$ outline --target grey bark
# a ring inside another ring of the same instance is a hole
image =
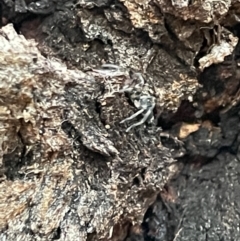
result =
[[[1,240],[148,240],[222,240],[237,240],[236,229],[230,239],[224,238],[231,235],[231,223],[221,222],[222,218],[233,217],[226,212],[217,212],[213,219],[206,211],[202,223],[195,219],[198,205],[197,199],[208,190],[201,191],[194,196],[189,196],[198,186],[195,182],[198,171],[191,173],[180,157],[194,158],[201,163],[209,158],[221,158],[220,149],[237,145],[238,128],[229,136],[226,124],[232,117],[219,116],[223,124],[219,128],[204,121],[207,116],[220,108],[226,112],[237,109],[239,99],[237,63],[236,59],[238,38],[230,31],[238,22],[238,1],[96,1],[64,1],[14,2],[5,0],[2,6],[2,23],[9,21],[19,25],[19,30],[25,37],[17,33],[11,24],[2,27],[0,34],[0,113],[1,133],[0,234]],[[119,123],[137,111],[132,96],[117,91],[133,83],[132,72],[139,72],[144,78],[148,92],[156,97],[156,107],[154,111],[155,124],[143,124],[126,133],[128,125]],[[96,72],[104,62],[119,65],[124,74],[106,75]],[[189,125],[176,120],[184,106],[183,102],[192,108]],[[163,131],[159,123],[171,122],[173,118],[176,124],[168,133]],[[222,179],[229,178],[228,185],[234,184],[228,173]],[[208,82],[215,72],[219,78]],[[229,158],[230,166],[239,164]],[[191,184],[180,185],[182,179]],[[192,175],[188,180],[184,179],[185,175]],[[211,66],[217,66],[214,73]],[[199,172],[209,172],[203,168]],[[214,184],[211,190],[218,189]],[[219,204],[213,205],[216,211]],[[232,212],[239,209],[234,206]],[[238,121],[231,121],[235,126]],[[34,36],[35,41],[29,39]]]

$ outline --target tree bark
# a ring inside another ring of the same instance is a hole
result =
[[[167,1],[135,1],[57,1],[5,1],[1,4],[2,24],[0,31],[0,117],[1,151],[0,240],[110,240],[115,241],[152,240],[156,241],[175,240],[237,240],[238,230],[233,223],[237,221],[238,204],[232,205],[230,200],[237,200],[238,181],[232,177],[238,175],[239,91],[238,48],[238,13],[239,3],[235,1]],[[137,122],[137,118],[123,124],[119,122],[135,114],[141,96],[150,96],[155,98],[154,123],[146,122],[126,132],[127,128]],[[136,76],[145,81],[139,92]],[[112,64],[110,70],[100,66],[105,63]],[[228,210],[222,210],[221,201]],[[228,191],[230,187],[236,188],[232,192]],[[214,207],[212,212],[208,210],[209,206]]]

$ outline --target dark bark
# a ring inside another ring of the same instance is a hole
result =
[[[1,151],[0,240],[105,240],[124,241],[143,240],[147,241],[220,240],[238,240],[238,166],[239,118],[238,21],[238,3],[234,1],[143,1],[77,1],[14,1],[4,0],[0,9],[2,26],[9,23],[0,30],[0,95]],[[130,125],[137,122],[138,118],[123,124],[119,122],[135,113],[139,97],[148,95],[155,98],[154,123],[146,122],[125,132]],[[143,76],[145,83],[140,92],[135,82],[136,72]],[[121,67],[112,72],[100,68],[103,63],[111,63]],[[118,91],[133,85],[132,91]],[[16,33],[21,32],[25,37]]]

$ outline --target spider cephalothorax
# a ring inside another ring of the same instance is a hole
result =
[[[125,71],[119,67],[115,65],[109,64],[104,64],[101,69],[97,70],[95,69],[94,71],[104,75],[113,77],[114,76],[128,75],[129,76],[131,80],[129,84],[128,83],[121,89],[113,92],[118,93],[128,93],[129,97],[130,98],[132,102],[138,110],[138,111],[131,116],[121,121],[120,123],[124,123],[128,121],[133,119],[141,114],[144,117],[138,122],[133,124],[129,127],[127,128],[126,132],[128,132],[134,127],[144,124],[145,122],[149,122],[153,120],[153,110],[155,106],[155,97],[153,97],[151,89],[145,82],[141,74],[139,73],[131,73],[131,70],[129,73]]]

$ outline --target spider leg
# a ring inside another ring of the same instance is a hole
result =
[[[128,128],[127,128],[126,132],[129,132],[131,128],[132,129],[134,127],[141,125],[146,122],[146,121],[152,113],[152,109],[149,109],[145,114],[143,118],[138,122],[132,125]]]
[[[125,86],[127,87],[124,87],[117,92],[121,93],[125,93],[123,92],[131,93],[133,89],[133,87]]]
[[[101,69],[92,69],[93,72],[96,72],[103,75],[111,77],[116,77],[124,75],[126,75],[126,71],[125,73],[122,68],[119,66],[112,64],[103,64],[101,67]]]
[[[102,75],[110,77],[116,77],[120,76],[125,75],[125,73],[120,71],[110,70],[109,69],[103,70],[93,69],[93,71]]]
[[[141,109],[135,113],[131,116],[121,121],[120,124],[124,123],[125,122],[133,119],[137,116],[144,112],[144,109]]]

